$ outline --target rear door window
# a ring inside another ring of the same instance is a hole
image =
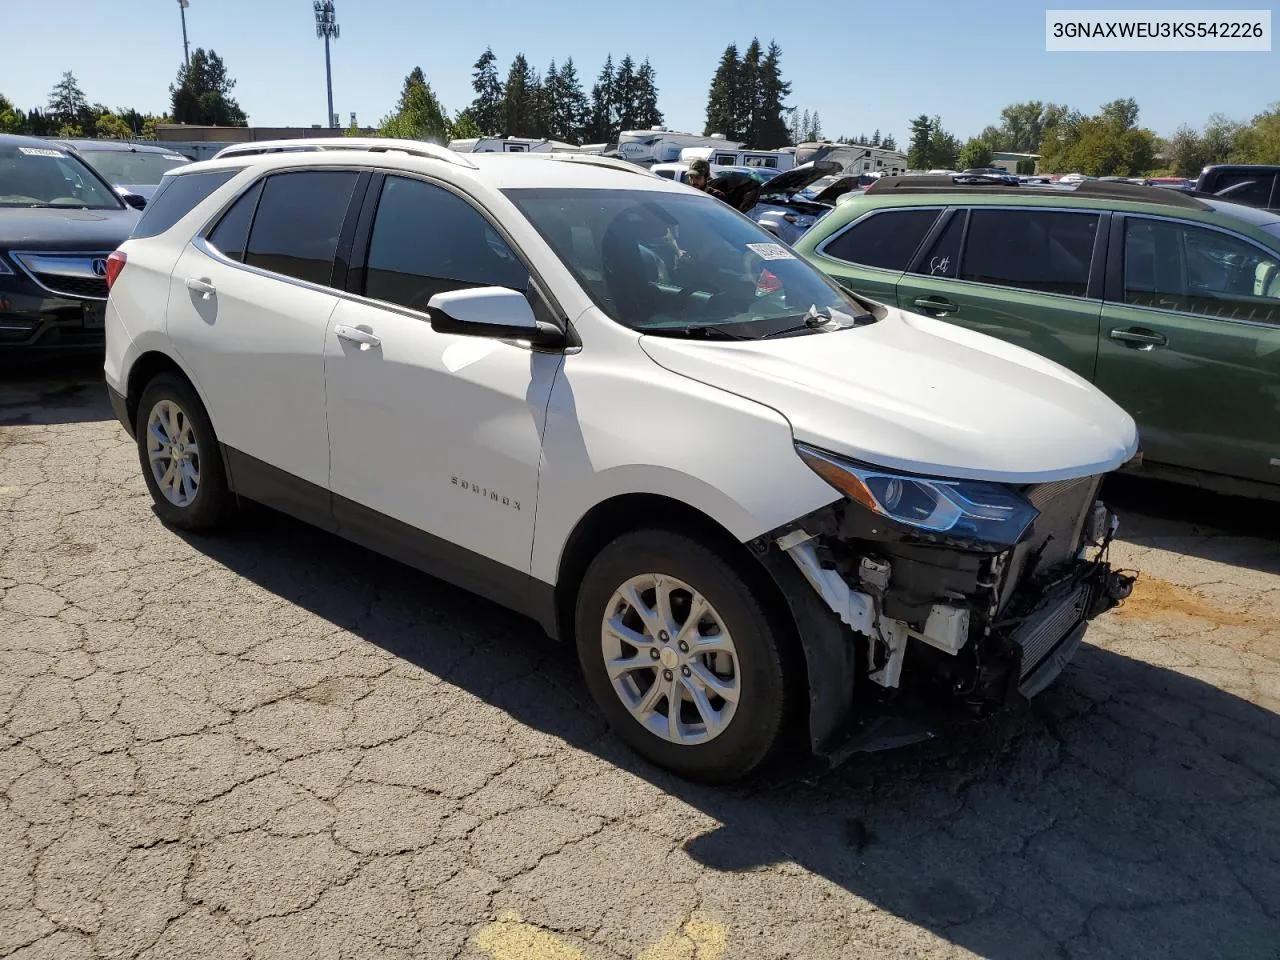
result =
[[[1098,214],[1084,212],[1035,210],[975,209],[971,211],[958,279],[1032,291],[1082,297],[1086,294],[1095,240],[1100,219]]]
[[[359,174],[349,171],[310,170],[275,174],[266,178],[254,217],[244,261],[248,265],[319,285],[329,285],[343,224]]]
[[[147,202],[141,217],[130,237],[136,239],[157,236],[171,228],[188,213],[220,187],[241,172],[242,167],[195,173],[189,173],[164,177],[151,200]]]
[[[939,215],[939,209],[905,209],[880,211],[863,218],[826,243],[820,251],[823,255],[849,263],[897,271],[905,270],[916,250]]]

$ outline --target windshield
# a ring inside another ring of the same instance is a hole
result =
[[[125,151],[81,150],[88,162],[114,185],[157,185],[166,171],[189,162],[186,158],[176,154]]]
[[[706,334],[753,339],[783,333],[802,333],[824,328],[805,319],[839,317],[850,320],[867,312],[776,238],[725,204],[710,197],[653,191],[569,189],[525,189],[506,192],[549,244],[602,311],[628,327],[648,333],[680,335]]]
[[[0,207],[67,207],[97,209],[119,209],[124,205],[80,160],[60,150],[52,148],[5,144],[0,146]]]

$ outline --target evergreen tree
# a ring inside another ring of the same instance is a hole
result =
[[[771,42],[761,65],[760,84],[760,109],[759,124],[755,140],[750,144],[759,149],[776,149],[789,143],[789,136],[785,119],[783,102],[790,95],[791,85],[782,80],[780,65],[781,49],[775,42]]]
[[[824,136],[819,112],[815,110],[812,114],[808,139],[815,141],[822,141]]]
[[[731,43],[725,49],[713,77],[708,97],[705,135],[720,133],[730,140],[739,138],[738,116],[740,61],[736,44]]]
[[[656,74],[649,60],[645,59],[641,65],[637,74],[636,124],[641,128],[650,129],[662,125],[664,118],[658,107],[658,92],[656,84]]]
[[[528,124],[528,132],[522,136],[545,138],[549,121],[548,112],[547,94],[542,77],[536,69],[530,67],[530,76],[528,88],[528,95],[530,106],[530,120]]]
[[[72,72],[66,71],[51,92],[47,108],[47,115],[54,124],[67,127],[80,125],[91,116],[88,101]]]
[[[803,113],[801,118],[798,138],[799,142],[806,142],[812,139],[811,133],[812,129],[812,116],[809,110],[806,108]]]
[[[755,147],[759,138],[762,115],[762,49],[758,39],[753,39],[743,56],[739,74],[740,101],[737,122],[738,135],[732,139],[742,140],[749,146]]]
[[[556,61],[552,59],[538,89],[538,136],[555,139],[567,139],[559,133],[562,93],[560,86],[560,73]]]
[[[882,144],[881,131],[877,128],[874,132],[870,144],[871,146],[880,147]]]
[[[615,108],[614,98],[615,86],[614,68],[611,53],[607,57],[591,93],[590,139],[594,142],[616,143],[617,130],[614,124]]]
[[[481,135],[492,136],[503,134],[502,128],[505,118],[503,114],[503,89],[496,67],[497,58],[489,47],[473,65],[473,78],[472,85],[476,95],[468,111],[469,116],[479,129]]]
[[[613,81],[614,125],[617,131],[637,129],[638,99],[638,90],[635,64],[633,58],[628,54],[619,62]]]
[[[425,75],[420,67],[415,66],[405,79],[396,110],[381,121],[378,132],[382,136],[419,140],[428,140],[441,144],[447,143],[451,138],[452,126],[447,113],[437,99],[426,80]]]
[[[898,147],[897,146],[896,141],[892,135],[886,135],[881,143],[881,147],[886,150],[897,151]]]
[[[582,143],[587,135],[591,117],[591,108],[580,81],[572,58],[567,58],[562,66],[558,76],[561,93],[560,104],[561,112],[557,119],[559,138],[572,143]]]
[[[532,136],[536,123],[536,106],[533,88],[533,74],[523,53],[518,53],[511,64],[504,88],[504,95],[502,103],[503,134],[507,136],[525,137]]]
[[[910,127],[911,133],[907,155],[907,163],[909,168],[915,170],[922,170],[929,169],[931,156],[932,122],[928,116],[923,114],[911,121]]]
[[[235,81],[228,76],[225,65],[215,51],[198,48],[191,54],[189,66],[185,65],[179,69],[177,80],[170,88],[171,98],[171,113],[175,122],[202,125],[247,126],[247,116],[229,92],[235,85]]]

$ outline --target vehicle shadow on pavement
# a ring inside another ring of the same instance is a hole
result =
[[[1280,501],[1215,494],[1197,487],[1129,476],[1113,475],[1105,483],[1104,498],[1120,514],[1122,539],[1140,546],[1155,546],[1178,553],[1251,569],[1260,573],[1280,574]]]
[[[1053,957],[1274,957],[1280,938],[1280,718],[1201,680],[1086,644],[1060,681],[1029,707],[917,747],[858,758],[815,780],[775,777],[743,787],[717,789],[688,784],[638,759],[605,730],[578,676],[571,646],[551,644],[532,623],[452,587],[272,512],[254,508],[237,531],[219,539],[190,538],[198,549],[259,586],[357,635],[508,715],[520,724],[602,759],[626,776],[641,777],[722,824],[683,843],[684,849],[728,890],[752,882],[742,874],[789,862],[961,947],[995,960]],[[841,899],[803,909],[836,910],[855,928],[871,921]]]
[[[0,426],[79,423],[111,420],[113,416],[105,387],[102,356],[93,354],[18,363],[10,362],[0,365]]]

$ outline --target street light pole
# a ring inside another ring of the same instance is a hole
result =
[[[325,46],[327,100],[328,106],[326,126],[332,128],[336,126],[333,102],[330,50],[330,39],[336,40],[339,36],[339,26],[336,21],[335,6],[333,0],[316,0],[313,4],[316,23],[316,36],[324,40]]]
[[[177,0],[180,10],[183,35],[184,57],[184,64],[189,70],[189,48],[187,30],[185,19],[185,11],[189,4],[189,0]]]

